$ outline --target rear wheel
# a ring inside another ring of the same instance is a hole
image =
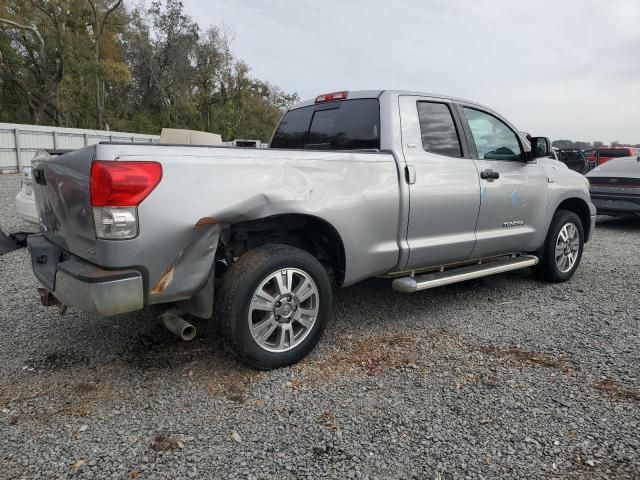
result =
[[[555,214],[550,227],[544,247],[543,257],[538,265],[534,268],[534,272],[538,278],[547,281],[558,283],[567,281],[572,277],[580,264],[584,243],[584,232],[582,223],[578,215],[571,211],[559,210]]]
[[[233,351],[242,361],[260,369],[269,369],[289,365],[302,359],[313,349],[320,339],[328,321],[332,298],[330,279],[324,267],[311,254],[299,249],[282,245],[265,245],[249,252],[240,257],[225,275],[221,301],[221,319],[225,335]]]

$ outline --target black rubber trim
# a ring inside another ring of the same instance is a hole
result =
[[[97,283],[103,283],[141,277],[140,271],[132,270],[106,270],[82,260],[77,257],[74,257],[58,264],[58,271],[66,274],[84,283],[94,284]]]
[[[142,273],[136,269],[106,270],[65,251],[56,245],[42,234],[29,236],[27,241],[32,260],[32,264],[35,276],[50,290],[55,291],[55,276],[58,271],[62,272],[71,277],[85,283],[94,284],[121,280],[142,277]]]

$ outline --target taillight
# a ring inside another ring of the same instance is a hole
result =
[[[315,102],[316,104],[319,103],[329,102],[334,101],[347,99],[348,91],[338,91],[340,92],[335,92],[323,94],[316,97]]]
[[[137,207],[93,207],[93,213],[96,237],[102,239],[128,239],[135,238],[138,234],[138,230]]]
[[[106,239],[130,239],[136,237],[138,233],[138,222],[137,207],[154,189],[159,183],[162,177],[162,166],[156,162],[118,161],[94,161],[91,166],[90,181],[90,198],[93,209],[94,224],[97,238]]]
[[[156,162],[118,161],[94,161],[91,166],[90,185],[91,206],[138,206],[153,190],[159,183],[162,177],[162,166]]]

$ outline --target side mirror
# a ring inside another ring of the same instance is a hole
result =
[[[531,142],[532,153],[532,158],[537,158],[549,156],[551,153],[551,144],[550,140],[546,137],[532,137]]]

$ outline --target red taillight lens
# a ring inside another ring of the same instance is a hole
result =
[[[159,183],[162,177],[162,166],[156,162],[121,161],[94,161],[91,166],[90,183],[90,196],[92,206],[138,206],[153,190]]]
[[[315,98],[315,103],[321,103],[347,99],[348,91],[340,91],[338,92],[327,93],[319,96]]]

